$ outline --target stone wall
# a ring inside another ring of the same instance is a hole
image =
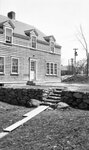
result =
[[[84,109],[89,110],[89,93],[80,92],[70,91],[62,91],[61,97],[61,101],[66,103],[75,108]]]

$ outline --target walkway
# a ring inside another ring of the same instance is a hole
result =
[[[53,82],[49,82],[47,83],[39,83],[38,85],[34,86],[27,85],[25,86],[14,86],[14,85],[11,87],[16,88],[27,88],[32,89],[30,88],[39,89],[43,89],[56,88],[60,88],[72,91],[79,91],[83,92],[81,91],[88,92],[89,92],[89,84],[85,84],[75,83],[71,84],[73,83],[70,84],[66,83],[55,82],[51,83]]]

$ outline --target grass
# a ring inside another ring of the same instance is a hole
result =
[[[3,129],[9,126],[19,120],[22,119],[22,115],[27,112],[31,110],[31,109],[23,107],[11,105],[3,102],[0,102],[0,131],[1,133]]]
[[[0,150],[20,150],[18,149],[25,150],[89,150],[89,111],[84,111],[76,109],[70,108],[71,109],[61,110],[47,110],[41,113],[18,128],[5,137],[1,139],[0,140]],[[2,127],[6,127],[16,121],[21,119],[22,115],[30,110],[31,109],[27,108],[15,106],[10,105],[0,102],[0,132],[2,132]]]

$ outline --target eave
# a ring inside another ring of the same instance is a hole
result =
[[[29,40],[31,38],[29,37],[24,35],[16,34],[18,33],[13,33],[13,36],[16,37],[23,39]]]
[[[34,32],[37,37],[38,35],[38,34],[36,30],[37,29],[29,29],[31,30],[26,30],[24,31],[27,36],[30,36],[31,32]]]
[[[5,21],[0,23],[0,27],[4,27],[3,26],[7,21],[13,29],[15,28],[14,24],[10,21],[12,20],[7,20]]]
[[[44,39],[49,42],[51,37],[52,39],[53,37],[54,43],[56,40],[53,35],[49,35],[51,36],[45,36]]]

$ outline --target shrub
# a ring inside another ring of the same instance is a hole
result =
[[[36,99],[42,101],[43,90],[41,89],[19,89],[7,88],[9,89],[5,88],[1,88],[0,91],[0,101],[2,101],[10,104],[17,105],[27,106],[28,108],[28,101],[30,104],[31,99]]]

